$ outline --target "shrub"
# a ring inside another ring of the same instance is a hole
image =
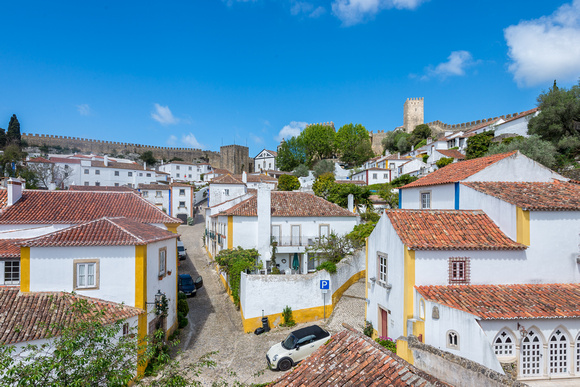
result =
[[[373,211],[366,209],[368,210],[361,214],[360,213],[360,217],[362,221],[369,222],[378,222],[380,219],[380,215],[377,213]]]
[[[391,338],[382,336],[375,339],[376,342],[390,351],[394,353],[396,353],[396,342],[391,339]]]
[[[309,176],[309,172],[308,168],[305,164],[301,164],[294,170],[293,175],[297,177],[305,177]]]
[[[436,162],[436,165],[439,169],[442,168],[447,165],[453,163],[454,159],[451,157],[443,157]]]
[[[178,313],[182,314],[183,316],[187,316],[187,315],[189,312],[189,307],[186,299],[178,299]]]
[[[194,224],[194,218],[192,217],[188,217],[187,220],[187,225],[189,226],[193,226]]]
[[[300,183],[297,176],[292,175],[281,175],[278,181],[278,190],[283,191],[292,191],[296,190],[300,188]]]
[[[369,337],[372,337],[374,332],[373,325],[371,321],[365,321],[365,325],[363,331],[364,334]]]
[[[281,326],[291,327],[297,324],[296,323],[293,319],[291,307],[287,306],[283,309],[282,314],[283,319],[284,317],[284,323],[280,325],[283,325]]]
[[[318,270],[325,270],[331,274],[336,272],[337,271],[336,264],[333,262],[329,261],[325,261],[316,268]]]
[[[178,325],[179,329],[185,328],[184,327],[188,325],[188,320],[187,318],[182,316],[183,315],[178,314]]]

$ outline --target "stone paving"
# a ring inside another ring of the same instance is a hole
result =
[[[268,370],[265,356],[268,349],[275,343],[283,340],[290,331],[310,324],[301,324],[291,328],[276,328],[267,333],[257,336],[252,333],[243,333],[240,314],[229,298],[202,244],[204,225],[203,217],[198,215],[194,226],[181,226],[177,229],[187,250],[187,259],[180,264],[179,273],[189,273],[195,278],[198,274],[203,277],[204,287],[198,291],[197,296],[188,299],[190,310],[188,317],[190,323],[182,331],[180,336],[179,357],[182,366],[198,361],[200,357],[211,352],[216,352],[211,357],[217,364],[212,368],[204,368],[197,378],[204,386],[210,386],[213,382],[222,381],[232,384],[235,380],[246,384],[271,382],[281,376],[282,372]],[[359,282],[352,285],[346,292],[327,322],[320,321],[318,325],[325,326],[332,334],[342,329],[341,323],[345,322],[356,328],[361,330],[364,322],[364,282]]]

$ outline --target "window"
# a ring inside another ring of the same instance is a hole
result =
[[[159,197],[158,198],[162,197],[162,191],[156,191],[156,193],[155,197]]]
[[[189,174],[189,178],[192,178],[192,174]]]
[[[373,173],[373,174],[372,178],[375,179],[377,179],[377,173]]]
[[[522,341],[520,353],[521,357],[521,372],[522,376],[526,377],[539,375],[541,371],[540,372],[542,361],[541,359],[542,355],[542,350],[543,344],[534,330],[529,330],[528,334]]]
[[[395,169],[395,163],[390,163],[389,165],[389,169]]]
[[[114,171],[114,176],[119,176],[120,174],[119,173],[121,172],[117,171]]]
[[[180,170],[180,166],[177,165],[176,168],[176,170]]]
[[[179,204],[179,208],[185,208],[185,201],[180,201]]]
[[[327,238],[330,234],[330,226],[327,224],[321,224],[319,227],[319,235],[321,239],[323,238]]]
[[[144,197],[148,197],[148,191],[142,191],[142,196]]]
[[[387,273],[388,275],[388,265],[387,254],[382,253],[378,253],[377,255],[378,271],[377,269],[378,275],[378,280],[379,284],[384,285],[386,285],[388,280]]]
[[[85,186],[89,186],[89,182],[87,181],[85,182],[84,183]]]
[[[94,289],[98,288],[98,261],[80,261],[74,260],[75,269],[74,288],[77,289]]]
[[[566,336],[561,329],[557,329],[552,335],[549,340],[549,372],[551,375],[560,374],[568,374],[568,340]]]
[[[100,186],[100,182],[95,182],[95,186]]]
[[[143,173],[139,173],[139,176],[142,177],[143,175]]]
[[[280,234],[281,226],[279,225],[273,225],[271,226],[272,230],[272,237],[273,241],[278,242],[280,241]]]
[[[419,315],[420,319],[425,320],[425,311],[426,309],[425,304],[425,300],[421,298],[419,302]]]
[[[131,177],[133,176],[133,172],[128,172],[128,176]]]
[[[493,344],[494,352],[496,356],[501,357],[509,357],[515,355],[514,344],[514,340],[511,334],[506,331],[507,330],[502,330],[497,336]]]
[[[163,248],[159,250],[159,277],[164,277],[166,273],[166,248]]]
[[[151,173],[147,173],[146,176],[147,177],[151,177]]]
[[[449,259],[449,284],[469,284],[470,280],[469,258],[465,257],[453,257]]]
[[[451,330],[447,332],[447,348],[455,349],[459,349],[459,336],[457,332],[452,330]]]
[[[84,169],[84,174],[89,174],[89,169]]]
[[[386,179],[388,179],[388,174],[384,173],[386,174],[383,174],[383,178]]]
[[[224,195],[229,196],[229,189],[224,189]]]
[[[189,166],[189,171],[192,171],[192,166]]]
[[[129,334],[129,323],[124,323],[123,326],[123,336],[125,336]]]
[[[95,174],[98,175],[100,175],[100,170],[96,169],[98,170],[95,170]]]
[[[177,172],[176,177],[179,178],[180,176],[179,172],[178,174]]]
[[[20,261],[4,261],[4,285],[18,285],[20,281],[19,282],[20,274]]]
[[[179,196],[185,196],[185,189],[180,189],[179,192]]]
[[[114,186],[117,187],[119,186],[119,183],[114,183]]]
[[[431,207],[431,192],[422,192],[421,195],[421,209],[430,209]]]

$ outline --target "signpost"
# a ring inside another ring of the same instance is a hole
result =
[[[322,290],[324,302],[324,308],[323,306],[324,316],[324,321],[326,318],[326,307],[325,309],[326,303],[326,295],[330,287],[330,280],[320,280],[320,289]]]

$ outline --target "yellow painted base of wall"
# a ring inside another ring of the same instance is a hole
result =
[[[414,364],[414,358],[411,350],[410,350],[408,346],[408,342],[405,340],[397,340],[397,349],[396,353],[397,355],[411,364]]]
[[[177,317],[176,315],[176,320],[172,326],[166,331],[166,335],[165,339],[168,340],[172,333],[175,332],[178,327],[178,322]]]
[[[221,281],[225,289],[225,290],[229,297],[232,302],[235,303],[228,283],[220,273],[220,266],[216,264],[216,270]]]
[[[353,284],[362,278],[366,278],[366,269],[350,277],[332,296],[332,302],[324,307],[324,306],[295,310],[292,311],[293,320],[297,323],[303,323],[321,320],[326,316],[327,319],[331,314],[345,291]],[[240,308],[244,332],[249,333],[262,326],[262,316],[245,319],[243,312]],[[283,318],[281,313],[266,315],[272,328],[276,321],[283,323]],[[229,288],[222,277],[220,277],[229,294]]]

